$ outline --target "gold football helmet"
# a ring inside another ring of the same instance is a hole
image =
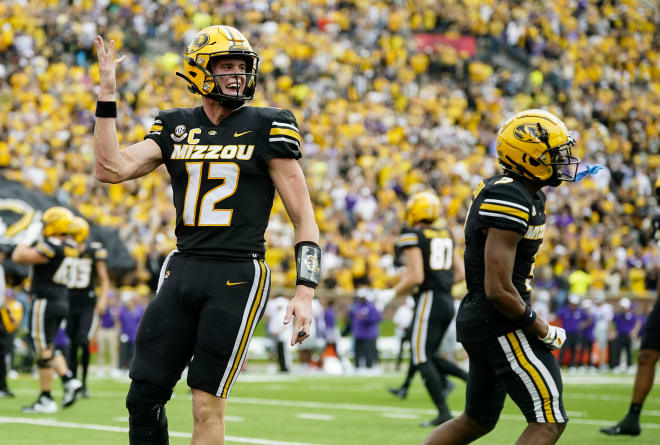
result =
[[[252,49],[248,41],[241,32],[230,26],[217,25],[203,28],[188,45],[184,53],[184,73],[175,73],[189,82],[188,88],[192,93],[210,97],[219,101],[221,105],[234,109],[240,107],[245,101],[253,98],[256,88],[259,57]],[[223,56],[240,57],[246,61],[246,72],[240,76],[245,76],[245,87],[243,93],[229,94],[223,92],[216,81],[218,77],[235,76],[237,74],[227,74],[213,75],[212,59]]]
[[[43,229],[43,235],[47,237],[57,235],[67,235],[69,232],[69,226],[75,215],[67,208],[60,206],[55,206],[46,210],[42,215]]]
[[[530,109],[521,112],[508,119],[501,127],[498,133],[496,145],[499,160],[504,170],[531,181],[553,186],[559,186],[562,181],[575,181],[579,159],[572,156],[572,149],[575,145],[575,141],[563,122],[556,116],[546,111],[538,109]]]
[[[80,244],[85,241],[89,234],[90,229],[89,224],[83,217],[75,216],[71,221],[69,225],[69,234],[73,236],[75,241]]]
[[[413,194],[409,199],[406,208],[406,222],[411,227],[420,222],[424,222],[433,223],[440,215],[440,202],[435,193],[428,191],[424,191]]]

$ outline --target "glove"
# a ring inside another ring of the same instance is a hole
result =
[[[379,302],[384,306],[388,304],[395,296],[395,290],[393,289],[387,289],[379,292],[377,297],[378,297]]]
[[[566,338],[566,333],[563,328],[551,325],[548,325],[548,331],[545,337],[537,337],[551,350],[555,350],[560,349],[563,345]]]

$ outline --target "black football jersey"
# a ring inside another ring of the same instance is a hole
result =
[[[96,273],[96,266],[98,261],[106,261],[108,255],[107,251],[100,242],[92,242],[87,245],[77,258],[68,258],[64,261],[69,265],[69,279],[68,283],[69,293],[69,300],[73,303],[90,300],[95,298]]]
[[[449,231],[444,228],[413,228],[403,227],[394,249],[402,253],[406,248],[419,247],[422,253],[424,268],[424,280],[420,286],[416,296],[427,290],[431,290],[441,295],[450,296],[454,278],[453,263],[453,240]]]
[[[146,137],[157,142],[162,152],[163,160],[170,174],[177,217],[176,224],[177,249],[182,252],[212,256],[243,258],[262,257],[265,252],[265,233],[273,202],[275,187],[269,175],[266,161],[273,157],[300,159],[300,137],[296,120],[290,110],[246,106],[235,111],[216,125],[209,120],[202,107],[161,111]]]
[[[487,300],[485,290],[485,274],[484,251],[486,240],[484,229],[493,228],[513,231],[523,235],[517,247],[512,279],[513,284],[523,299],[529,302],[536,255],[542,243],[546,223],[545,208],[545,194],[539,190],[533,197],[522,183],[506,176],[499,175],[480,182],[474,191],[472,203],[467,216],[464,231],[466,244],[464,258],[466,281],[468,293],[462,301],[457,317],[457,333],[459,341],[477,341],[498,336],[516,329],[515,325]]]
[[[39,239],[34,246],[43,256],[49,259],[48,263],[32,265],[31,274],[31,291],[37,298],[60,299],[66,299],[68,295],[68,276],[67,267],[62,267],[67,258],[73,258],[77,257],[78,251],[74,242],[53,237],[43,239]]]

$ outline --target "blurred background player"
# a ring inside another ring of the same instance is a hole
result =
[[[79,256],[68,261],[70,265],[69,298],[69,313],[66,324],[66,330],[71,343],[69,358],[69,367],[77,379],[78,363],[82,368],[82,381],[81,396],[88,399],[87,379],[90,360],[90,342],[98,325],[98,318],[105,310],[106,303],[110,282],[106,265],[107,251],[100,242],[88,241],[90,229],[88,223],[84,218],[76,216],[72,220],[69,231],[78,245]],[[98,297],[95,290],[98,283],[100,290]]]
[[[423,377],[426,388],[439,413],[435,418],[423,423],[422,427],[439,425],[452,417],[446,402],[445,391],[448,384],[445,375],[453,375],[467,381],[467,373],[451,362],[436,355],[454,314],[454,306],[451,290],[453,284],[464,279],[464,269],[454,245],[449,229],[432,226],[440,216],[440,201],[433,192],[426,191],[416,193],[409,198],[406,208],[406,225],[402,228],[396,246],[405,258],[405,267],[397,284],[389,292],[391,297],[408,295],[412,294],[415,301],[413,324],[411,336],[412,356],[412,363]]]
[[[292,363],[291,349],[288,343],[293,333],[291,325],[285,325],[281,322],[286,314],[286,310],[289,303],[289,299],[281,295],[269,300],[266,307],[265,315],[268,319],[266,329],[269,336],[275,344],[275,350],[279,368],[279,371],[285,373],[291,371]]]
[[[619,300],[618,305],[613,317],[613,322],[616,334],[613,344],[613,348],[611,365],[615,372],[622,372],[632,369],[632,340],[639,328],[639,321],[637,315],[632,309],[632,304],[629,298],[624,297]],[[623,353],[626,361],[624,362],[620,359]]]
[[[31,405],[23,408],[23,413],[53,413],[57,411],[57,405],[54,401],[51,394],[53,375],[53,368],[60,377],[63,385],[62,407],[69,407],[76,401],[76,397],[83,384],[72,375],[63,356],[55,353],[53,345],[58,328],[67,315],[69,307],[68,297],[69,267],[68,260],[78,258],[78,249],[76,243],[70,237],[70,224],[74,217],[71,211],[63,207],[56,206],[48,209],[42,215],[43,235],[34,246],[19,244],[13,249],[12,258],[15,263],[32,265],[32,274],[31,291],[34,298],[30,314],[30,334],[37,358],[37,365],[39,369],[39,385],[41,391],[36,401]]]
[[[354,302],[349,309],[350,327],[354,340],[354,360],[356,372],[363,373],[368,375],[377,372],[378,362],[377,340],[379,336],[379,326],[382,320],[382,313],[379,311],[374,303],[374,292],[370,289],[365,284],[356,290],[356,297]]]
[[[568,365],[570,372],[575,371],[575,366],[581,366],[581,360],[579,356],[581,351],[581,327],[587,318],[585,311],[580,306],[580,296],[574,293],[570,293],[566,304],[559,308],[556,315],[566,333],[566,339],[561,349],[558,359],[560,366],[563,366],[566,353],[570,353]]]
[[[11,398],[15,397],[14,393],[9,389],[7,382],[7,359],[10,353],[15,332],[19,325],[22,318],[22,305],[7,297],[6,281],[4,268],[2,264],[5,258],[5,251],[0,249],[0,398]],[[16,311],[17,307],[12,302],[18,304],[19,312]]]
[[[475,189],[465,225],[465,264],[468,293],[463,299],[457,317],[457,335],[469,356],[469,372],[464,413],[436,428],[423,444],[430,445],[470,443],[494,429],[508,394],[519,407],[528,423],[517,444],[549,445],[556,443],[564,429],[567,419],[562,400],[562,381],[558,363],[551,351],[561,348],[566,336],[563,329],[549,325],[532,310],[530,300],[535,260],[543,240],[546,221],[545,206],[546,198],[541,189],[546,186],[557,187],[565,181],[576,181],[578,159],[571,156],[575,141],[564,123],[550,112],[533,109],[517,113],[501,125],[496,142],[498,157],[504,173],[481,181]]]
[[[653,385],[654,381],[656,363],[660,357],[660,279],[658,282],[656,300],[647,320],[638,357],[638,366],[635,378],[631,403],[627,415],[617,424],[611,427],[601,429],[600,431],[608,435],[627,435],[636,436],[641,433],[640,416],[644,402]],[[654,219],[652,239],[656,242],[660,241],[660,215]],[[660,205],[660,176],[655,183],[656,199]]]

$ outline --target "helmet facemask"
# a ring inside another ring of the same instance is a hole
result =
[[[542,127],[540,123],[536,123],[539,134],[538,139],[545,144],[549,148],[536,160],[547,166],[553,166],[554,174],[551,178],[547,180],[547,184],[555,187],[559,186],[562,182],[575,182],[580,159],[572,156],[572,149],[575,145],[575,141],[570,132],[568,133],[567,142],[554,147],[550,147],[548,131]]]
[[[259,58],[256,55],[247,57],[235,57],[244,59],[246,63],[246,68],[244,73],[211,74],[215,87],[208,95],[219,102],[223,106],[232,109],[236,109],[243,105],[245,101],[250,100],[254,97],[258,75],[257,74]],[[239,86],[235,93],[222,91],[222,78],[233,78]],[[224,58],[234,58],[234,54],[229,53],[221,56],[212,57],[209,65],[213,71],[213,64]],[[241,87],[241,84],[243,91],[241,95]],[[240,77],[243,80],[242,85]]]

